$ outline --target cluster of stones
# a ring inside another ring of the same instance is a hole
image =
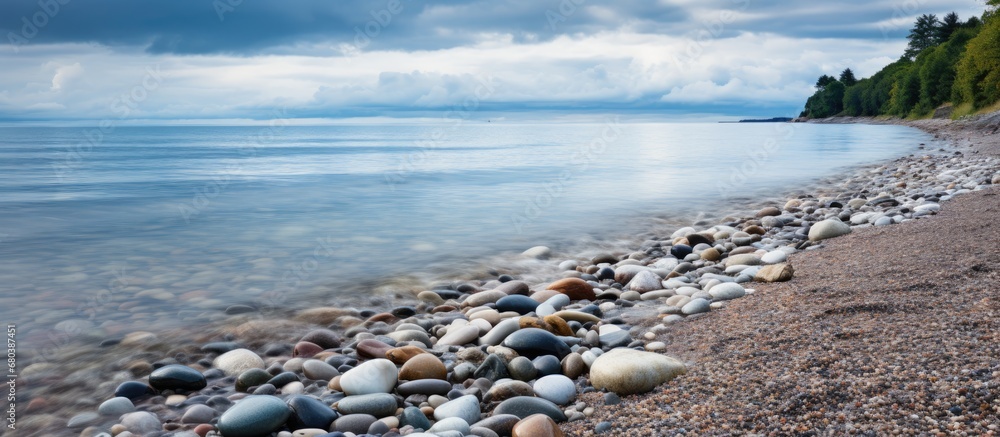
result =
[[[647,392],[685,372],[685,364],[658,352],[667,347],[656,338],[674,324],[725,306],[727,302],[753,293],[742,284],[788,280],[795,274],[787,256],[861,227],[901,223],[938,212],[940,200],[1000,182],[992,160],[941,155],[904,160],[862,172],[840,184],[844,191],[830,196],[798,196],[777,207],[765,207],[752,216],[701,229],[680,228],[667,238],[646,241],[633,253],[556,261],[563,278],[533,285],[504,274],[496,279],[436,287],[417,293],[415,305],[402,305],[384,313],[327,307],[305,310],[296,317],[320,326],[295,341],[257,353],[232,340],[210,343],[201,348],[207,358],[185,363],[171,357],[157,362],[147,380],[126,381],[94,412],[70,418],[70,428],[100,423],[102,416],[119,418],[108,430],[117,437],[151,435],[247,437],[262,436],[436,435],[441,436],[562,436],[558,423],[583,419],[594,409],[576,400],[578,393],[602,389],[620,396]],[[638,307],[652,309],[664,322],[647,329],[629,325],[624,316]],[[523,255],[546,260],[552,251],[538,246]],[[104,431],[95,425],[83,432]]]

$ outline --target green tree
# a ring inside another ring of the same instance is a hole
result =
[[[924,14],[917,18],[914,26],[907,37],[909,41],[908,46],[903,55],[914,60],[918,54],[929,47],[935,44],[937,35],[939,22],[935,14]]]
[[[988,15],[978,35],[971,39],[968,43],[964,54],[958,64],[956,73],[955,86],[955,95],[959,101],[972,103],[974,107],[979,108],[986,107],[1000,100],[1000,17],[996,17],[995,10],[991,10],[994,14]],[[1000,0],[991,0],[989,4],[995,7],[1000,5]]]
[[[839,81],[847,87],[853,86],[858,82],[854,74],[850,68],[847,68],[840,74]]]
[[[892,87],[890,101],[887,113],[899,116],[907,116],[913,111],[919,101],[920,89],[920,85],[918,68],[911,65],[902,73],[894,83]]]
[[[822,75],[817,81],[815,87],[821,90],[826,88],[825,87],[829,84],[837,80],[835,77],[827,75]]]
[[[963,24],[956,12],[951,12],[945,16],[936,30],[935,39],[937,44],[943,43],[949,40],[953,33],[957,30],[962,27]]]
[[[862,79],[852,86],[846,88],[843,105],[845,114],[852,116],[858,116],[865,115],[864,108],[864,94],[870,89],[871,83],[871,79]]]

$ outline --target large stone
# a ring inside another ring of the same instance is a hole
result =
[[[738,255],[732,255],[728,257],[725,261],[725,266],[744,265],[760,265],[762,262],[761,258],[755,255],[751,254],[740,254]]]
[[[503,342],[503,346],[513,349],[521,355],[530,358],[534,358],[543,355],[554,355],[560,359],[567,355],[570,351],[569,347],[560,339],[551,333],[542,329],[534,328],[527,328],[516,331],[508,336]]]
[[[97,412],[101,415],[118,417],[126,413],[134,411],[135,409],[134,405],[131,400],[125,397],[115,397],[106,401],[99,405]]]
[[[363,363],[343,374],[340,379],[340,386],[347,395],[355,395],[375,393],[390,393],[396,384],[398,376],[396,366],[390,361],[386,359],[375,359]]]
[[[519,318],[513,318],[511,319],[506,319],[497,324],[487,333],[481,337],[480,342],[481,344],[494,346],[499,344],[508,336],[519,329]]]
[[[754,278],[756,281],[763,282],[781,282],[791,280],[794,274],[794,269],[791,264],[783,263],[779,264],[771,265],[762,268],[757,272]]]
[[[447,418],[456,417],[465,420],[465,422],[471,424],[479,421],[480,417],[480,410],[479,401],[477,397],[473,395],[466,395],[445,403],[434,409],[434,416],[435,420],[442,420]]]
[[[550,284],[547,289],[556,291],[569,297],[573,300],[596,300],[596,295],[592,286],[584,280],[577,278],[564,278]]]
[[[699,298],[694,298],[684,305],[681,309],[682,313],[686,315],[690,315],[707,312],[710,310],[710,303],[707,299]]]
[[[529,297],[521,295],[510,295],[502,298],[496,302],[497,310],[501,312],[505,312],[512,311],[522,315],[524,315],[534,311],[540,304],[539,302]]]
[[[621,395],[625,395],[649,392],[655,387],[672,379],[679,375],[686,373],[686,368],[683,363],[673,358],[651,352],[620,348],[612,350],[603,354],[594,361],[590,371],[590,382],[596,389],[605,389]]]
[[[125,430],[137,435],[144,435],[156,431],[162,431],[162,426],[158,418],[154,415],[148,412],[142,411],[124,414],[121,419],[121,423],[125,428]],[[239,435],[234,434],[235,437],[244,437]],[[279,400],[277,401],[283,405],[284,404]]]
[[[765,253],[761,258],[761,261],[766,264],[773,264],[780,263],[786,261],[788,256],[787,252],[780,250],[776,250]]]
[[[810,228],[808,236],[811,241],[818,241],[826,239],[833,238],[848,234],[851,232],[850,226],[837,219],[826,219],[815,224]]]
[[[177,364],[170,364],[162,367],[153,371],[149,376],[149,384],[153,387],[159,390],[178,390],[195,391],[206,387],[207,384],[206,379],[202,373],[192,368]]]
[[[219,356],[213,361],[213,366],[223,371],[226,375],[235,376],[240,374],[247,370],[255,368],[261,369],[265,368],[265,363],[257,354],[247,349],[234,349]]]
[[[438,379],[443,380],[447,379],[447,370],[444,364],[435,356],[428,353],[424,353],[416,356],[408,360],[402,367],[399,372],[399,379],[408,381],[424,379]]]
[[[342,433],[350,432],[357,435],[366,434],[368,430],[374,422],[379,419],[375,417],[367,414],[354,414],[342,416],[335,420],[332,428]],[[224,437],[228,437],[230,436],[224,435]]]
[[[291,414],[290,408],[279,398],[272,396],[249,396],[237,402],[220,417],[217,426],[222,435],[226,437],[258,437],[262,435],[267,435],[283,426]]]
[[[536,246],[525,250],[522,254],[523,256],[536,259],[548,259],[551,254],[551,248],[544,246]]]

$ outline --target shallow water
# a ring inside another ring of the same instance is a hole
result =
[[[651,217],[665,217],[717,205],[729,199],[775,195],[846,168],[903,154],[930,140],[927,134],[907,127],[862,125],[667,123],[608,124],[511,124],[500,123],[355,125],[312,127],[123,127],[88,144],[83,128],[0,128],[0,322],[17,324],[27,338],[41,341],[42,332],[96,330],[106,333],[196,323],[234,303],[283,306],[357,293],[357,285],[396,274],[462,263],[485,256],[544,244],[566,252],[586,241],[615,238],[641,231]]]

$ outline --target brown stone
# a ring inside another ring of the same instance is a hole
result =
[[[359,357],[370,359],[373,358],[383,358],[389,350],[393,349],[393,346],[387,344],[377,340],[371,339],[359,341],[356,348]]]
[[[311,342],[305,341],[300,341],[294,346],[293,353],[293,357],[305,358],[309,358],[314,356],[318,353],[323,351],[323,348],[316,344]]]
[[[201,437],[205,437],[209,432],[215,430],[214,426],[210,424],[200,424],[193,429],[193,432]]]
[[[561,294],[557,291],[553,290],[541,290],[531,294],[529,297],[538,302],[542,303],[546,301],[550,298],[556,295]]]
[[[349,309],[345,309],[334,307],[321,307],[304,310],[295,315],[294,319],[299,321],[321,325],[329,325],[333,323],[339,318],[345,316],[357,316],[357,311]]]
[[[550,328],[549,330],[554,334],[564,336],[573,336],[573,332],[568,325],[566,321],[559,317],[554,315],[549,315],[544,317],[543,316],[543,320]]]
[[[710,261],[717,261],[722,257],[718,250],[714,248],[709,248],[701,252],[700,256],[703,260]]]
[[[379,313],[374,315],[370,317],[366,320],[366,324],[378,322],[384,322],[389,324],[393,323],[399,319],[392,314],[387,312],[382,312],[384,313]]]
[[[714,238],[709,235],[701,234],[689,234],[686,238],[688,241],[690,246],[695,246],[699,244],[708,244],[710,245],[714,243]]]
[[[447,380],[447,370],[444,364],[434,355],[428,353],[424,353],[414,356],[405,362],[399,372],[399,380],[406,380],[435,379]]]
[[[547,288],[569,296],[571,300],[594,300],[596,296],[592,286],[582,279],[576,278],[565,278],[551,283]]]
[[[342,375],[339,375],[334,377],[330,380],[328,384],[328,388],[333,391],[342,392],[343,390],[340,384],[340,380]]]
[[[512,432],[512,437],[564,437],[563,433],[554,420],[545,414],[534,414],[521,420],[514,425]]]
[[[761,268],[754,277],[755,280],[761,282],[782,282],[791,280],[794,274],[794,269],[791,264],[785,263],[770,265]]]
[[[743,231],[749,234],[754,235],[762,235],[766,234],[766,230],[764,229],[760,226],[755,225],[751,225],[744,228]]]
[[[426,350],[416,346],[408,345],[391,349],[386,352],[385,357],[397,365],[401,365],[405,363],[410,359],[418,355],[427,353]]]
[[[766,207],[757,212],[756,217],[759,218],[770,216],[776,216],[781,215],[781,210],[776,207]]]
[[[522,329],[531,328],[535,328],[542,329],[548,331],[550,330],[547,323],[540,319],[533,317],[526,316],[519,319],[519,328]]]
[[[582,375],[586,369],[586,364],[579,353],[574,352],[567,355],[561,362],[562,372],[564,375],[571,379],[575,379]]]
[[[452,312],[457,310],[456,306],[450,305],[441,305],[434,307],[431,311],[431,313]]]

